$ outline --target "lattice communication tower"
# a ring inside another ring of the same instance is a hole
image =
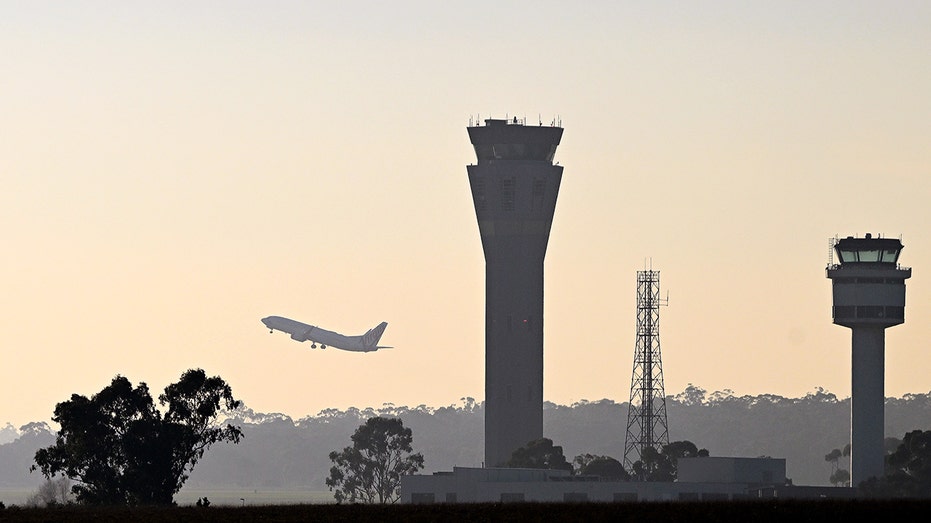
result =
[[[646,448],[651,448],[658,452],[669,443],[659,332],[659,307],[668,305],[668,298],[660,298],[660,271],[644,270],[637,273],[638,282],[637,299],[637,335],[631,383],[629,408],[624,457],[624,467],[632,472],[634,463],[641,460]],[[644,463],[648,469],[651,463]],[[645,474],[653,470],[643,470]]]

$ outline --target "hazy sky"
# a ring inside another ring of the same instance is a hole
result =
[[[814,1],[360,2],[262,1],[56,2],[0,0],[0,226],[4,242],[0,312],[0,424],[49,419],[57,401],[98,392],[118,373],[158,391],[194,366],[222,376],[250,408],[301,417],[328,407],[441,406],[484,395],[484,260],[465,167],[476,160],[465,130],[471,118],[516,116],[562,122],[565,132],[555,159],[565,168],[545,265],[545,400],[566,404],[583,399],[628,401],[635,339],[636,272],[652,264],[671,300],[661,311],[660,333],[666,393],[678,394],[690,383],[706,389],[799,397],[820,387],[846,398],[850,390],[850,330],[831,324],[831,289],[825,274],[830,237],[870,233],[903,238],[902,264],[915,269],[907,285],[906,323],[886,332],[886,394],[931,392],[931,289],[925,276],[931,265],[931,2],[920,1]],[[385,320],[390,324],[381,342],[396,349],[368,354],[313,350],[279,333],[271,336],[258,320],[267,315],[287,316],[346,334],[359,334]]]

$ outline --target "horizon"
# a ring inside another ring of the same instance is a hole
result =
[[[398,409],[418,410],[424,407],[429,411],[433,411],[443,408],[461,408],[466,404],[465,399],[473,399],[477,406],[483,405],[485,401],[474,398],[464,397],[457,402],[435,405],[419,404],[415,405],[395,404],[388,401],[379,406],[369,405],[362,407],[354,405],[342,407],[329,407],[321,409],[315,413],[293,414],[273,410],[267,411],[259,411],[251,408],[247,402],[241,398],[236,398],[242,401],[242,408],[250,410],[253,414],[266,416],[273,415],[283,415],[294,421],[298,421],[302,419],[319,417],[327,411],[334,410],[344,414],[354,410],[361,412],[373,411],[377,413]],[[734,398],[770,396],[775,396],[787,399],[803,399],[811,395],[822,394],[835,396],[838,402],[849,401],[850,395],[840,396],[827,389],[816,387],[811,391],[800,396],[786,396],[770,393],[764,393],[749,395],[738,395],[729,389],[711,390],[704,389],[706,401],[717,397]],[[609,398],[590,399],[583,398],[569,404],[556,402],[544,399],[543,404],[545,410],[551,406],[573,408],[579,405],[609,401],[617,405],[629,404],[629,399],[621,401]],[[19,432],[22,427],[30,423],[45,423],[55,430],[56,425],[50,418],[44,419],[35,419],[16,424],[11,421],[0,420],[0,430],[9,426]],[[906,393],[899,396],[886,396],[886,400],[893,399],[897,400],[912,396],[931,395],[931,391]],[[675,398],[685,393],[684,390],[677,393],[666,393],[665,398]],[[695,387],[702,389],[699,385],[689,384]]]

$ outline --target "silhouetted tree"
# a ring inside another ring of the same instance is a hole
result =
[[[631,477],[639,481],[671,481],[675,477],[672,472],[669,460],[653,447],[647,447],[641,450],[640,459],[632,463]]]
[[[666,445],[659,451],[652,447],[645,448],[641,455],[641,459],[633,464],[631,476],[642,481],[653,481],[657,482],[674,481],[677,477],[678,467],[678,459],[685,457],[706,457],[710,455],[707,449],[698,449],[696,445],[689,440],[672,442]]]
[[[851,447],[849,443],[844,446],[843,452],[839,449],[833,449],[829,454],[825,455],[825,461],[831,462],[832,468],[830,479],[831,483],[835,486],[849,486],[850,479],[850,475],[848,470],[839,467],[839,461],[841,457],[849,457]]]
[[[67,401],[57,404],[52,419],[61,425],[55,445],[37,450],[32,470],[40,470],[48,478],[60,473],[77,482],[71,489],[79,503],[90,504],[164,505],[173,503],[173,497],[183,485],[190,471],[211,445],[224,441],[238,443],[242,434],[240,429],[232,425],[222,427],[214,424],[221,408],[232,410],[239,406],[226,382],[219,377],[207,377],[202,369],[187,370],[177,383],[169,385],[159,397],[159,404],[167,409],[164,415],[156,408],[145,382],[134,388],[126,377],[116,376],[108,386],[90,398],[75,394]]]
[[[598,456],[590,454],[584,454],[575,457],[573,461],[574,470],[579,475],[583,475],[598,476],[607,479],[627,481],[630,479],[630,475],[619,461],[609,456]]]
[[[872,478],[857,485],[860,492],[867,496],[874,497],[903,498],[931,498],[931,431],[915,430],[907,433],[898,448],[892,453],[887,455],[885,459],[885,475],[881,478]]]
[[[833,486],[840,486],[849,487],[850,483],[850,473],[845,469],[837,468],[831,475],[829,479]]]
[[[424,459],[421,453],[412,454],[412,430],[404,427],[400,418],[370,417],[363,425],[359,426],[351,437],[353,444],[339,452],[334,451],[329,454],[329,458],[334,464],[330,470],[330,474],[325,483],[333,493],[337,502],[394,503],[400,498],[400,476],[408,474],[412,474],[423,468]]]
[[[590,463],[596,459],[604,457],[600,456],[593,455],[589,453],[578,455],[574,458],[572,463],[574,472],[578,474],[583,474],[582,470],[584,470]]]
[[[884,454],[887,456],[896,452],[901,444],[903,443],[903,440],[893,437],[886,437],[883,444]],[[845,456],[850,456],[850,443],[844,448]]]
[[[572,465],[568,463],[563,453],[562,447],[553,445],[553,441],[547,437],[529,442],[526,446],[515,450],[505,467],[514,468],[523,468],[554,469],[572,471]]]
[[[684,405],[696,406],[704,404],[706,400],[707,390],[689,383],[683,392],[675,396],[675,400]]]
[[[73,503],[73,497],[70,490],[71,482],[67,477],[62,476],[55,479],[48,479],[40,486],[36,492],[27,499],[25,505],[31,507],[48,507]]]

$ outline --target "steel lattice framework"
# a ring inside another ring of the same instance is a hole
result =
[[[659,332],[659,306],[668,304],[668,299],[660,299],[660,282],[659,271],[647,270],[637,272],[638,283],[637,300],[637,336],[633,367],[624,457],[624,467],[631,472],[635,462],[640,461],[645,449],[652,448],[658,452],[669,442]],[[645,474],[653,471],[644,469]],[[644,463],[648,469],[650,463]]]

